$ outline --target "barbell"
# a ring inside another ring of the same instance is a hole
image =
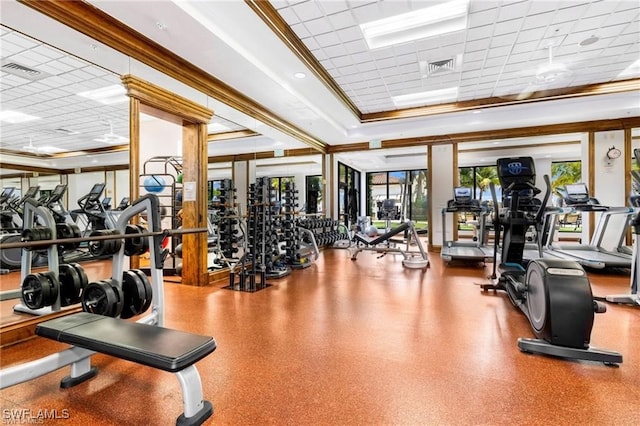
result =
[[[160,236],[164,237],[176,235],[200,233],[204,233],[208,232],[208,228],[193,228],[189,229],[167,229],[159,231],[124,234],[111,230],[112,232],[106,235],[95,235],[87,237],[62,238],[38,240],[26,241],[11,243],[0,244],[0,249],[22,248],[45,247],[60,244],[67,244],[98,241],[128,239],[132,238],[135,239],[149,237],[155,237]]]

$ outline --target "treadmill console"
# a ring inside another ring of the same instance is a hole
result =
[[[462,204],[468,204],[471,202],[472,198],[472,193],[471,188],[465,187],[457,187],[455,188],[454,189],[454,199],[457,203]]]

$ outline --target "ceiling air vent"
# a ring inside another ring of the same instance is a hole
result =
[[[441,60],[428,63],[428,71],[427,69],[429,75],[444,73],[450,72],[454,70],[454,61],[452,58],[450,59]]]
[[[50,76],[50,74],[25,66],[15,62],[3,62],[1,67],[2,71],[23,78],[34,81],[42,79],[46,77]]]
[[[432,77],[449,74],[453,72],[457,72],[459,69],[462,55],[458,54],[451,58],[436,60],[423,60],[419,62],[421,74],[423,78]]]

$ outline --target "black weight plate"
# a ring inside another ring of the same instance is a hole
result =
[[[153,297],[153,289],[148,277],[143,271],[138,269],[131,270],[136,273],[140,278],[143,284],[145,291],[145,302],[142,307],[140,313],[145,312],[151,305]]]
[[[79,263],[75,263],[68,264],[75,268],[78,274],[80,279],[79,281],[82,289],[83,289],[87,286],[88,282],[88,278],[86,273]]]
[[[50,289],[48,281],[40,272],[35,274],[30,274],[25,277],[22,283],[21,290],[21,297],[24,304],[31,309],[39,309],[46,306],[46,302],[50,297]]]
[[[116,294],[110,284],[103,281],[93,282],[88,284],[82,293],[82,306],[84,311],[87,312],[107,316],[113,311],[113,306],[118,303]]]
[[[81,237],[80,231],[77,225],[73,224],[65,223],[56,223],[56,230],[57,238],[60,239],[76,238]],[[64,242],[58,245],[61,250],[74,250],[81,246],[79,242],[72,243]]]
[[[77,270],[72,265],[66,264],[62,264],[59,266],[60,300],[62,306],[68,306],[80,302],[80,297],[82,289],[81,280]]]
[[[116,302],[111,313],[111,317],[118,317],[121,313],[123,309],[124,305],[124,295],[122,290],[120,286],[116,285],[112,280],[106,280],[110,282],[113,291],[116,297]]]
[[[144,238],[138,237],[125,239],[125,246],[124,253],[128,256],[139,255],[144,253]],[[125,229],[125,234],[139,234],[143,232],[141,227],[136,225],[127,225]]]
[[[144,285],[138,274],[130,270],[128,270],[123,272],[122,286],[124,303],[120,316],[124,319],[128,319],[141,313],[141,310],[144,305],[146,298],[146,293]]]

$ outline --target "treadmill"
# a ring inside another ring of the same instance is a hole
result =
[[[442,210],[442,239],[443,243],[441,251],[441,257],[444,261],[449,262],[456,260],[472,262],[483,262],[485,263],[493,261],[493,249],[484,245],[485,239],[485,227],[486,217],[489,213],[488,208],[480,204],[479,200],[472,198],[472,189],[467,187],[456,187],[454,190],[454,198],[447,202],[447,207]],[[446,239],[446,218],[448,213],[470,213],[478,217],[478,238],[474,241],[462,241],[458,240],[454,241]]]
[[[627,207],[619,208],[611,208],[600,204],[597,199],[590,197],[586,186],[583,182],[582,183],[566,185],[562,196],[565,206],[557,209],[549,215],[550,224],[545,250],[553,256],[576,261],[585,267],[594,269],[617,268],[631,268],[632,262],[631,255],[617,251],[615,252],[604,249],[600,244],[608,221],[613,214],[624,214],[630,217],[635,210]],[[571,214],[578,212],[598,212],[602,213],[597,223],[595,232],[589,244],[561,244],[553,241],[557,218],[563,214]]]

